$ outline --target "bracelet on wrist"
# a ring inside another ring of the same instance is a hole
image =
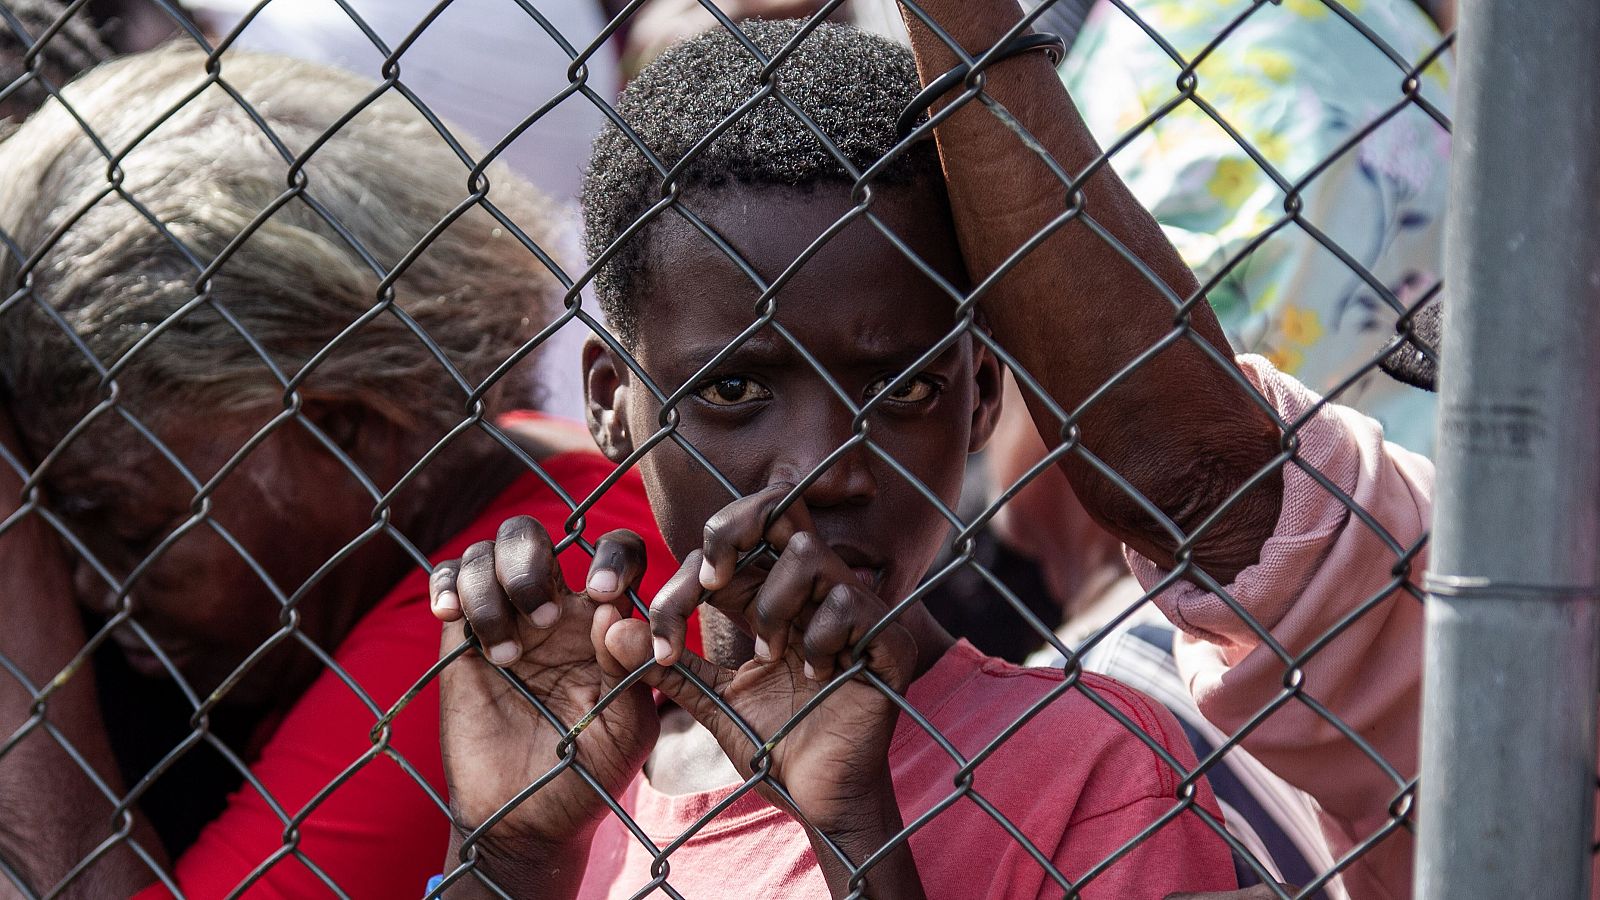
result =
[[[940,97],[967,79],[972,71],[969,63],[961,62],[928,84],[901,113],[897,122],[898,133],[904,138],[918,125],[918,121]],[[1065,42],[1059,35],[1048,33],[1031,33],[1014,37],[1004,42],[994,51],[989,66],[1032,51],[1044,51],[1054,66],[1059,64],[1065,53]]]

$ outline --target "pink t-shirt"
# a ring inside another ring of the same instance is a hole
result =
[[[1390,807],[1408,780],[1416,775],[1424,605],[1405,584],[1417,584],[1427,564],[1426,548],[1407,558],[1402,551],[1418,544],[1430,525],[1434,467],[1428,459],[1384,441],[1379,423],[1351,409],[1328,403],[1257,355],[1237,357],[1245,374],[1286,422],[1293,424],[1315,410],[1298,430],[1300,460],[1345,496],[1337,495],[1295,463],[1285,466],[1280,517],[1256,564],[1245,569],[1225,589],[1287,652],[1295,655],[1333,634],[1303,668],[1303,691],[1360,736],[1393,773],[1309,705],[1293,700],[1277,708],[1248,735],[1242,745],[1276,774],[1313,796],[1321,806],[1323,831],[1336,858],[1348,852],[1390,824]],[[1287,667],[1248,624],[1217,595],[1188,582],[1177,582],[1154,600],[1183,634],[1174,650],[1179,668],[1206,719],[1231,734],[1281,696]],[[1409,898],[1413,850],[1409,831],[1395,829],[1343,871],[1342,882],[1352,898]],[[1148,591],[1167,574],[1148,559],[1129,553],[1133,572]],[[1334,629],[1358,608],[1363,613],[1340,632]],[[1367,519],[1353,515],[1344,497],[1367,512]]]
[[[1195,762],[1176,721],[1167,711],[1132,689],[1102,676],[1085,673],[1077,685],[1056,696],[973,770],[973,790],[1002,814],[1064,875],[1077,880],[1178,806],[1181,775],[1089,696],[1120,712],[1186,768]],[[669,855],[668,882],[684,897],[816,898],[829,896],[808,840],[798,823],[749,791]],[[968,900],[1060,896],[1065,889],[970,796],[963,796],[938,813],[909,839],[927,896]],[[909,688],[906,699],[965,757],[972,758],[1064,682],[1060,670],[1022,668],[987,657],[962,640]],[[1228,848],[1198,810],[1181,810],[1089,882],[1081,896],[1093,900],[1158,900],[1173,891],[1225,890],[1236,886]],[[891,769],[903,820],[908,824],[956,793],[957,763],[909,717],[901,715],[890,748]],[[596,834],[580,896],[584,900],[629,898],[651,881],[652,852],[611,816]],[[620,800],[656,848],[668,845],[731,793],[735,787],[674,797],[658,793],[641,774]],[[1200,782],[1196,804],[1210,816],[1222,821],[1208,786]]]

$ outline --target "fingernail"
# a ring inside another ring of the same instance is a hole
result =
[[[715,569],[708,559],[703,559],[700,569],[699,579],[702,586],[708,589],[713,589],[715,585],[716,573]]]
[[[591,575],[587,587],[594,592],[607,594],[617,590],[619,581],[617,573],[608,569],[598,569]]]
[[[494,645],[489,649],[489,660],[497,665],[504,666],[516,662],[521,653],[519,645],[514,641],[509,640]]]
[[[807,678],[815,681],[817,678],[815,671],[811,663],[805,662],[803,666],[803,673]]]
[[[437,596],[435,600],[435,607],[440,610],[447,611],[459,611],[460,607],[459,599],[454,591],[448,590],[442,590]]]
[[[556,622],[560,614],[560,608],[558,604],[552,602],[548,602],[536,608],[530,615],[530,621],[537,628],[548,628]]]
[[[653,641],[653,646],[655,659],[658,664],[666,665],[672,651],[671,643],[666,638],[660,637],[656,637]]]
[[[770,648],[768,643],[764,638],[757,636],[754,641],[755,655],[757,659],[764,661],[770,660]]]

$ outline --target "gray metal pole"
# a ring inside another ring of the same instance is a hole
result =
[[[1600,114],[1600,3],[1595,0],[1463,0],[1457,48],[1459,80],[1446,260],[1446,303],[1437,487],[1427,617],[1416,896],[1424,900],[1526,897],[1556,900],[1589,896],[1595,795],[1597,580],[1600,569]]]

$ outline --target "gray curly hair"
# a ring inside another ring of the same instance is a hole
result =
[[[100,375],[54,316],[107,367],[159,329],[118,376],[123,395],[141,416],[188,408],[218,411],[282,407],[284,388],[234,323],[289,377],[378,303],[380,278],[334,229],[300,197],[285,202],[217,267],[204,299],[197,299],[198,268],[133,205],[110,190],[110,165],[62,103],[49,102],[0,147],[0,296],[20,299],[0,320],[0,378],[15,404],[64,426],[106,392]],[[303,381],[302,397],[359,404],[404,427],[439,434],[465,417],[465,395],[407,320],[423,331],[470,383],[477,384],[553,317],[563,291],[544,265],[487,212],[474,206],[437,235],[394,283],[394,306],[351,330]],[[119,162],[122,187],[202,264],[209,264],[286,191],[288,165],[243,108],[216,84],[185,100],[206,78],[206,57],[196,49],[173,46],[105,63],[64,90],[67,102],[114,154],[138,142]],[[364,109],[314,152],[304,170],[308,195],[325,207],[387,272],[469,194],[467,168],[406,100],[388,93]],[[270,55],[231,53],[222,60],[222,78],[248,101],[292,153],[301,153],[373,90],[370,84],[344,72]],[[507,172],[491,169],[490,200],[539,245],[554,252],[556,218],[542,198]],[[532,403],[532,382],[522,379],[497,387],[502,405]],[[177,110],[140,139],[166,110]]]

